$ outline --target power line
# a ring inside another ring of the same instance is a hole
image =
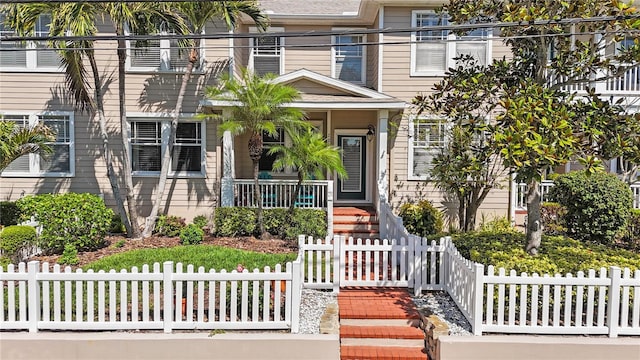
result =
[[[101,35],[79,36],[68,35],[62,36],[5,36],[0,38],[3,41],[87,41],[122,40],[139,41],[165,39],[173,40],[196,39],[242,39],[272,37],[276,36],[281,38],[296,37],[315,37],[349,35],[383,34],[398,33],[408,33],[426,31],[474,30],[479,29],[502,29],[516,27],[532,27],[548,25],[571,25],[578,24],[630,20],[640,18],[640,13],[626,16],[606,16],[586,18],[572,18],[553,20],[539,20],[524,22],[499,22],[468,24],[441,25],[401,28],[352,29],[321,31],[314,30],[301,32],[245,32],[241,33],[219,32],[208,34],[165,34],[143,35],[128,34],[124,35]]]

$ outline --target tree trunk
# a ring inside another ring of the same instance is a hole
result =
[[[294,212],[296,199],[297,199],[300,193],[303,180],[303,178],[300,171],[298,173],[298,182],[296,186],[295,190],[291,197],[289,210],[288,211],[290,216],[292,216]]]
[[[151,212],[147,220],[142,236],[144,238],[151,236],[154,229],[160,206],[165,192],[171,157],[173,152],[179,118],[179,114],[181,113],[184,100],[184,96],[194,68],[195,64],[198,60],[198,56],[197,49],[199,49],[200,40],[196,39],[194,45],[190,50],[189,62],[182,78],[182,82],[179,91],[170,128],[170,134],[166,150],[163,155],[160,176]]]
[[[266,238],[266,233],[264,225],[263,216],[263,211],[262,196],[258,177],[259,171],[259,159],[252,159],[254,172],[254,200],[257,205],[257,220],[260,234],[262,239]]]
[[[465,231],[466,227],[466,222],[465,215],[466,211],[465,206],[465,199],[464,195],[459,195],[458,198],[459,205],[458,206],[458,213],[459,227],[460,231]]]
[[[532,179],[527,185],[527,220],[526,243],[525,251],[531,255],[537,255],[539,247],[541,246],[542,229],[540,207],[541,198],[538,181]]]
[[[99,71],[93,53],[88,56],[94,80],[96,114],[99,121],[99,129],[102,142],[103,159],[104,159],[110,184],[116,204],[117,210],[125,227],[127,234],[132,234],[131,224],[128,217],[120,191],[120,187],[113,166],[109,144],[109,137],[106,128],[106,117],[104,111],[104,101],[102,93],[102,86],[99,75]]]
[[[119,38],[117,42],[118,48],[117,52],[118,56],[118,87],[119,107],[122,143],[122,160],[123,174],[125,186],[125,196],[127,203],[128,214],[131,224],[131,232],[127,234],[133,238],[139,238],[140,234],[139,223],[138,219],[136,201],[133,194],[133,186],[131,157],[129,145],[128,130],[128,126],[126,114],[125,91],[125,64],[127,56],[126,51],[126,43],[123,38]],[[123,26],[116,26],[116,34],[120,36],[124,36]]]
[[[475,230],[476,218],[478,208],[478,204],[473,202],[470,202],[466,207],[466,213],[465,217],[466,219],[465,228],[465,232],[467,232]]]

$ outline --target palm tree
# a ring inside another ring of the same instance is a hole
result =
[[[297,172],[298,182],[290,200],[289,215],[293,214],[296,200],[299,196],[303,181],[313,179],[323,179],[325,172],[336,172],[339,177],[343,179],[347,177],[347,173],[343,166],[339,148],[328,144],[322,135],[310,128],[304,130],[291,133],[289,135],[292,141],[291,146],[287,146],[277,145],[270,149],[269,154],[279,154],[273,165],[273,170],[281,170],[285,168],[297,168]]]
[[[48,127],[42,124],[38,124],[32,127],[19,127],[13,121],[0,120],[0,173],[15,160],[24,155],[32,153],[37,153],[43,156],[52,153],[52,149],[48,144],[56,139]]]
[[[198,35],[202,33],[207,23],[216,19],[223,19],[229,29],[235,28],[242,13],[249,16],[262,31],[267,27],[267,20],[255,3],[249,1],[225,2],[184,2],[176,3],[175,6],[185,21],[187,35]],[[150,236],[155,226],[155,222],[165,192],[170,161],[174,146],[179,117],[181,112],[187,87],[193,72],[200,60],[199,50],[201,41],[200,37],[187,41],[188,62],[183,76],[171,122],[169,139],[166,150],[163,155],[160,176],[155,197],[150,215],[142,234],[142,238]]]
[[[274,137],[278,137],[278,128],[281,127],[290,132],[297,128],[310,126],[304,120],[304,113],[300,110],[286,105],[299,98],[299,92],[291,86],[274,82],[274,75],[269,74],[263,77],[255,75],[246,69],[241,69],[241,79],[237,80],[226,75],[222,78],[221,87],[210,87],[206,89],[206,97],[213,100],[228,101],[234,103],[231,107],[231,117],[222,119],[220,131],[229,131],[232,135],[249,134],[248,146],[249,154],[253,164],[254,194],[254,201],[258,205],[257,218],[260,231],[263,238],[267,235],[264,228],[261,196],[258,177],[259,171],[259,163],[263,150],[263,133]]]

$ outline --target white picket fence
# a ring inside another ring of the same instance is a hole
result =
[[[132,268],[130,272],[123,271],[98,272],[77,270],[73,272],[69,266],[62,270],[58,264],[49,272],[49,264],[36,262],[21,263],[16,267],[10,264],[5,271],[0,267],[0,325],[1,330],[26,329],[33,333],[41,329],[56,330],[101,330],[158,329],[168,333],[175,329],[289,329],[294,333],[298,332],[301,291],[301,262],[299,257],[295,262],[287,263],[284,271],[279,263],[273,270],[266,266],[262,271],[255,269],[251,272],[205,270],[202,266],[196,270],[192,265],[187,266],[185,272],[181,263],[165,262],[162,266],[157,263],[150,268],[146,264],[142,269]]]
[[[526,196],[527,188],[527,184],[523,183],[518,183],[516,190],[516,208],[521,210],[527,208]],[[631,183],[630,188],[632,192],[633,201],[632,206],[635,209],[640,209],[640,182],[636,182],[632,184]],[[549,191],[554,185],[553,181],[548,181],[544,180],[539,185],[540,187],[541,201],[544,202],[548,201],[548,195]]]

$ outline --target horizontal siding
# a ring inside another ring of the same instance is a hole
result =
[[[332,40],[330,36],[307,36],[303,37],[291,37],[284,39],[285,48],[284,53],[284,62],[285,60],[284,72],[287,73],[303,68],[322,74],[326,76],[331,76],[331,48]],[[284,31],[289,32],[329,31],[332,31],[330,26],[323,27],[319,26],[287,26]],[[304,47],[309,45],[315,45],[311,47]]]

